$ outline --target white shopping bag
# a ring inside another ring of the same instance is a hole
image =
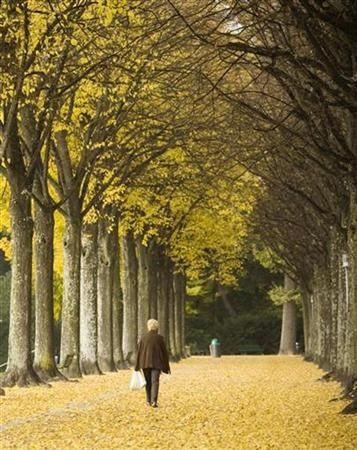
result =
[[[139,390],[143,388],[146,384],[145,378],[141,372],[142,371],[136,371],[134,370],[130,381],[129,388],[131,390]]]
[[[169,381],[172,376],[171,374],[167,374],[163,372],[161,372],[160,379],[160,383],[165,383]]]

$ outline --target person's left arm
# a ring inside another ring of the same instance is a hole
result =
[[[164,360],[164,364],[166,367],[165,373],[166,371],[169,375],[171,372],[169,362],[169,358],[168,351],[167,351],[165,343],[163,337],[161,340],[161,345],[162,353]]]

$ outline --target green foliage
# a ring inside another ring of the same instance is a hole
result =
[[[192,281],[188,280],[186,291],[189,298],[200,298],[204,301],[207,300],[211,300],[215,294],[215,282],[210,278],[204,278]]]
[[[237,313],[254,310],[258,312],[271,307],[271,302],[268,296],[268,292],[274,284],[278,284],[283,282],[283,278],[281,274],[272,271],[260,263],[260,261],[256,260],[254,254],[249,254],[244,263],[243,269],[238,276],[239,280],[231,295],[239,299],[237,303]]]
[[[247,312],[235,318],[229,318],[217,326],[217,335],[221,342],[222,350],[225,354],[238,354],[241,345],[253,344],[257,344],[263,349],[263,353],[269,354],[278,352],[279,347],[281,319],[281,312],[277,309],[265,309],[258,314],[255,312]]]
[[[301,296],[300,291],[296,289],[294,290],[288,290],[286,289],[282,286],[274,285],[269,291],[268,293],[269,297],[274,304],[277,305],[282,305],[283,303],[290,302],[294,302],[299,305],[300,303],[301,305]]]
[[[281,320],[281,307],[271,303],[270,299],[268,294],[274,285],[282,282],[282,276],[267,269],[250,254],[245,260],[242,268],[236,275],[237,285],[226,288],[227,298],[235,315],[225,307],[223,300],[217,293],[217,284],[212,282],[210,278],[198,280],[189,284],[186,306],[186,329],[187,341],[190,345],[193,353],[208,353],[208,347],[212,338],[216,337],[220,340],[223,352],[227,354],[237,354],[241,345],[256,344],[263,348],[264,353],[276,353],[279,347]]]
[[[191,354],[208,354],[209,350],[209,345],[213,336],[213,335],[209,328],[209,322],[205,321],[198,317],[188,317],[186,321],[186,341],[190,346]]]
[[[239,353],[240,346],[248,344],[257,344],[262,348],[264,353],[268,354],[277,353],[279,347],[280,337],[281,315],[280,309],[276,308],[264,310],[257,314],[256,312],[246,312],[234,318],[229,316],[222,322],[218,322],[213,326],[212,321],[206,318],[196,317],[188,317],[186,322],[187,330],[187,341],[191,346],[191,350],[193,354],[208,354],[209,350],[209,345],[213,337],[219,338],[223,354],[235,354]]]
[[[260,245],[253,245],[253,253],[256,260],[265,268],[273,272],[278,272],[281,270],[282,262],[280,258],[269,248],[265,247],[261,247]]]

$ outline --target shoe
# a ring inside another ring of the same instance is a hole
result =
[[[151,404],[148,400],[146,403],[147,406],[151,406]]]
[[[159,405],[155,402],[154,402],[150,405],[154,408],[157,408],[158,406]]]

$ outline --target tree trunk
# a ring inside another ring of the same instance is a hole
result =
[[[341,363],[338,350],[339,344],[339,329],[342,324],[339,320],[339,311],[341,298],[339,289],[340,287],[342,265],[341,256],[342,249],[346,247],[343,237],[340,232],[336,228],[331,234],[330,259],[330,281],[331,285],[329,295],[330,304],[328,321],[330,330],[329,337],[329,346],[330,348],[328,352],[329,366],[329,371],[333,371],[336,373],[340,373],[340,363]]]
[[[345,263],[343,269],[346,283],[345,287],[346,299],[347,319],[346,354],[347,377],[345,383],[348,388],[353,391],[355,397],[351,404],[345,407],[344,412],[352,412],[356,413],[357,407],[356,395],[357,391],[356,385],[357,381],[357,195],[356,174],[354,179],[350,180],[349,211],[349,216],[347,226],[347,268]],[[348,126],[349,131],[348,136],[349,145],[352,153],[357,157],[357,113],[351,113],[349,117]],[[356,76],[357,68],[355,63],[354,74]]]
[[[293,302],[285,302],[283,305],[283,311],[282,322],[281,337],[279,353],[281,355],[292,355],[296,353],[296,327],[297,317],[296,319],[297,311],[296,304]],[[287,274],[285,276],[284,287],[288,290],[294,289],[294,283]]]
[[[322,284],[319,278],[321,279],[321,275],[320,270],[316,268],[315,271],[315,279],[316,279],[314,288],[313,305],[313,319],[312,321],[314,325],[313,328],[314,332],[313,349],[314,361],[318,363],[320,362],[320,356],[322,353],[322,349],[323,345],[322,340],[321,310],[321,298],[322,294],[320,292]]]
[[[345,282],[346,280],[346,273],[345,269],[341,267],[339,272],[338,289],[337,320],[337,339],[336,343],[337,363],[337,370],[342,379],[346,377],[347,373],[346,348],[346,338],[347,324],[346,317],[348,317],[347,309],[348,307],[347,303],[346,288]],[[342,254],[340,257],[340,266],[342,266]]]
[[[157,244],[152,240],[149,245],[149,249],[148,256],[149,260],[148,264],[149,268],[149,274],[148,274],[150,308],[150,318],[158,319],[157,299],[158,295],[158,248]]]
[[[122,264],[121,265],[121,281],[123,293],[123,350],[124,360],[130,364],[134,364],[137,348],[137,340],[138,336],[137,329],[138,314],[137,297],[137,262],[135,252],[135,243],[132,234],[130,232],[122,238],[120,247]]]
[[[182,274],[178,273],[174,273],[173,278],[174,297],[175,299],[174,303],[175,323],[175,346],[178,358],[182,358],[184,356],[183,335],[182,337],[183,325],[183,298],[182,300],[184,278]]]
[[[185,346],[186,342],[185,331],[185,315],[186,295],[186,279],[185,275],[182,275],[182,280],[180,284],[180,289],[181,293],[180,293],[182,317],[181,322],[181,346],[183,353],[184,356],[186,356],[186,351]]]
[[[118,234],[118,220],[116,220],[113,232],[112,252],[113,264],[113,295],[112,299],[113,335],[113,354],[114,364],[116,369],[123,369],[127,367],[124,360],[122,345],[123,331],[123,303],[122,292],[120,284],[120,262],[119,257]]]
[[[348,267],[345,268],[347,281],[346,292],[348,299],[346,299],[348,315],[348,346],[347,351],[349,354],[350,365],[349,363],[348,376],[352,379],[357,379],[357,189],[356,186],[353,190],[351,187],[350,202],[350,221],[348,229]],[[357,136],[355,136],[355,151],[357,154]],[[354,123],[357,124],[357,119]],[[355,132],[357,134],[356,129]]]
[[[35,312],[36,316],[35,323],[35,346],[34,369],[41,379],[46,381],[52,378],[62,376],[57,369],[54,356],[54,333],[53,288],[53,250],[54,222],[53,211],[50,209],[45,209],[35,204],[35,291],[35,297],[36,303]]]
[[[81,268],[80,291],[80,366],[82,373],[86,375],[95,374],[101,374],[98,364],[97,355],[97,260],[98,256],[97,247],[97,241],[98,227],[97,223],[83,224],[82,230],[81,249]]]
[[[177,353],[175,335],[176,337],[175,322],[175,300],[173,282],[172,264],[170,260],[168,276],[169,283],[168,288],[168,311],[169,333],[169,347],[172,361],[178,361]]]
[[[39,383],[40,379],[33,370],[31,360],[31,292],[32,270],[32,248],[33,226],[31,214],[31,200],[26,188],[31,189],[30,185],[25,185],[26,181],[30,184],[30,180],[26,179],[27,175],[24,161],[22,155],[19,137],[16,110],[8,135],[9,143],[6,155],[7,174],[11,191],[10,207],[11,229],[12,263],[10,306],[10,315],[8,349],[8,360],[7,369],[1,381],[2,386],[12,386],[16,384],[20,386]]]
[[[168,272],[168,259],[164,254],[160,252],[160,261],[158,275],[158,299],[157,303],[158,311],[158,318],[160,333],[164,336],[165,342],[167,347],[169,347],[168,310],[169,285]]]
[[[321,286],[319,290],[318,300],[319,320],[318,324],[319,334],[319,350],[317,362],[322,369],[329,372],[331,370],[329,358],[330,348],[330,342],[331,328],[330,324],[331,316],[331,292],[332,288],[331,281],[331,268],[329,262],[326,270],[322,270],[320,282]]]
[[[66,215],[65,229],[63,245],[64,252],[63,259],[64,272],[63,279],[62,325],[61,336],[61,350],[60,367],[65,376],[70,378],[80,377],[81,373],[79,365],[79,309],[80,287],[80,264],[81,242],[81,221],[78,214],[76,219]]]
[[[304,343],[304,348],[305,358],[310,359],[312,358],[311,345],[311,324],[312,326],[311,319],[311,297],[310,293],[305,290],[302,290],[302,297],[303,317],[303,321]]]
[[[139,237],[136,241],[136,245],[138,264],[138,337],[139,339],[147,333],[147,322],[149,318],[150,307],[149,288],[149,265],[148,248],[142,242]]]
[[[41,381],[32,368],[30,342],[31,344],[31,285],[32,263],[32,247],[33,225],[31,215],[31,203],[30,198],[26,193],[22,193],[15,196],[12,191],[10,204],[12,257],[11,268],[12,266],[9,336],[8,359],[7,369],[1,382],[2,386],[13,386],[16,384],[20,386],[31,384],[37,384]]]
[[[112,237],[111,235],[113,231],[109,228],[110,224],[104,218],[99,222],[98,245],[98,288],[97,292],[98,298],[98,360],[99,366],[102,371],[115,371],[113,356],[113,340],[112,333],[113,329],[112,316],[112,298],[113,278]]]

